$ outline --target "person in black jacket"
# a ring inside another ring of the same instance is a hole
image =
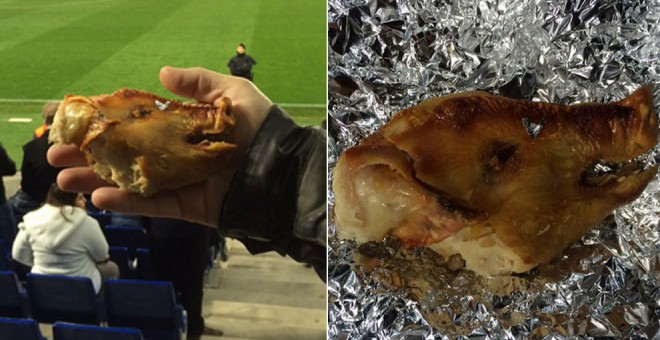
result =
[[[40,137],[31,140],[23,146],[23,160],[21,168],[21,186],[18,192],[8,200],[8,205],[12,213],[15,227],[21,221],[23,216],[27,213],[40,207],[43,203],[51,186],[55,181],[60,169],[55,168],[48,163],[46,156],[50,144],[48,140],[50,129],[48,128]],[[52,125],[53,119],[58,106],[47,103],[44,107],[44,113],[43,113],[45,124],[49,127]]]
[[[218,228],[222,235],[235,238],[243,242],[252,254],[273,250],[283,255],[288,255],[297,261],[313,265],[320,277],[326,280],[326,162],[326,133],[317,127],[299,127],[282,109],[275,105],[249,81],[216,73],[202,68],[181,69],[165,67],[160,72],[161,83],[174,94],[208,103],[218,102],[223,95],[232,99],[236,120],[233,142],[237,144],[236,154],[228,166],[219,174],[210,177],[203,182],[147,198],[126,193],[101,181],[87,165],[83,154],[74,145],[51,147],[48,156],[53,166],[74,166],[62,171],[58,177],[58,184],[65,190],[92,193],[92,201],[98,208],[147,216],[177,218]]]
[[[223,332],[217,329],[206,327],[204,319],[202,315],[204,278],[209,257],[209,250],[213,236],[214,230],[206,226],[199,224],[177,219],[161,218],[143,218],[141,222],[147,231],[151,261],[156,280],[170,281],[181,297],[181,303],[186,311],[187,317],[187,340],[196,340],[201,338],[202,334],[207,335],[222,336]]]
[[[227,65],[232,75],[245,78],[251,81],[253,80],[253,76],[252,67],[257,64],[253,58],[246,54],[246,50],[245,45],[241,43],[237,47],[235,56],[231,58]]]
[[[16,166],[14,161],[10,158],[2,144],[0,144],[0,239],[4,241],[6,246],[10,249],[16,233],[15,227],[13,223],[13,219],[10,214],[9,208],[6,203],[6,194],[3,180],[2,179],[3,176],[13,176],[16,172]],[[1,257],[4,254],[0,254]]]

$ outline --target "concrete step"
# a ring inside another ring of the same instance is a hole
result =
[[[325,339],[327,318],[326,305],[326,286],[318,277],[314,270],[274,252],[255,255],[250,255],[242,245],[234,241],[229,243],[229,260],[222,263],[221,268],[215,267],[209,276],[204,295],[204,312],[207,326],[220,329],[224,332],[223,340],[229,337],[244,339]]]
[[[325,310],[296,307],[289,307],[266,304],[220,301],[213,301],[211,308],[211,314],[206,317],[206,322],[209,327],[218,328],[224,332],[226,336],[255,339],[325,339],[326,315]]]
[[[244,270],[248,273],[253,272],[262,273],[270,276],[270,280],[281,280],[287,282],[315,283],[320,280],[316,274],[315,270],[300,263],[298,263],[287,257],[280,257],[278,258],[248,255],[230,255],[229,261],[220,269],[221,273],[225,271],[228,273]],[[283,272],[289,275],[276,275]]]
[[[236,302],[259,303],[282,306],[299,307],[305,307],[314,306],[316,308],[325,310],[325,302],[326,296],[325,285],[321,284],[315,284],[288,282],[274,280],[270,281],[260,273],[243,270],[242,272],[236,271],[230,273],[226,272],[223,273],[218,288],[210,289],[204,289],[205,301],[217,301],[215,300]]]

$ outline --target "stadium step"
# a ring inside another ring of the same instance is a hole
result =
[[[221,329],[225,335],[221,339],[233,338],[240,339],[326,339],[326,286],[317,276],[314,270],[273,252],[251,256],[240,242],[230,241],[229,259],[220,266],[216,265],[209,276],[205,290],[204,307],[206,322],[209,327]],[[215,340],[214,336],[201,339]]]

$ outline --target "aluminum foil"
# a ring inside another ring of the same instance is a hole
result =
[[[380,0],[328,0],[329,180],[336,160],[344,149],[352,146],[387,122],[392,115],[429,97],[475,89],[516,98],[567,104],[589,101],[608,102],[624,98],[641,84],[655,83],[654,99],[657,111],[660,100],[660,1],[616,1],[600,0],[570,1],[540,0],[536,1]],[[334,227],[330,224],[329,273],[329,337],[335,339],[467,339],[660,338],[660,228],[660,182],[656,179],[636,201],[615,211],[613,215],[564,253],[563,257],[524,275],[486,279],[464,271],[428,270],[441,259],[424,249],[404,250],[391,240],[363,246],[334,238]],[[355,264],[364,252],[370,255],[372,260]],[[331,210],[334,194],[328,189]],[[652,154],[640,161],[654,162]],[[404,288],[401,275],[407,275]]]

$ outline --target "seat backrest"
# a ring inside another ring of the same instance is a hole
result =
[[[106,340],[142,340],[143,338],[141,331],[135,328],[108,327],[104,327],[93,325],[87,325],[61,322],[57,322],[52,326],[54,340],[78,340],[83,339]]]
[[[105,301],[108,325],[113,326],[138,328],[144,331],[154,330],[178,332],[179,324],[177,320],[178,316],[173,286],[170,282],[160,281],[128,280],[113,280],[109,279],[104,281]]]
[[[110,224],[111,220],[111,214],[106,212],[100,211],[88,211],[88,215],[96,219],[101,227],[104,227]]]
[[[33,320],[27,319],[0,318],[0,339],[10,339],[33,340],[46,340],[42,335],[37,322]]]
[[[46,323],[53,323],[57,321],[64,321],[77,323],[98,324],[101,322],[100,312],[97,307],[97,297],[91,279],[84,277],[73,277],[57,275],[51,275],[33,274],[31,273],[27,275],[27,287],[33,319]]]
[[[128,250],[126,247],[116,246],[109,246],[109,252],[110,260],[116,263],[120,271],[120,278],[128,279],[134,277],[133,272],[129,263],[130,259],[129,260]]]
[[[153,268],[151,259],[150,250],[146,248],[138,248],[136,253],[137,263],[137,278],[143,280],[155,280],[156,276]]]
[[[21,287],[15,274],[13,271],[0,271],[0,316],[18,318],[27,317],[27,311],[23,307],[23,303],[21,293]]]
[[[116,246],[127,247],[130,259],[135,258],[137,249],[148,247],[148,240],[143,228],[139,227],[125,226],[119,226],[109,225],[104,228],[103,231],[109,246]]]

